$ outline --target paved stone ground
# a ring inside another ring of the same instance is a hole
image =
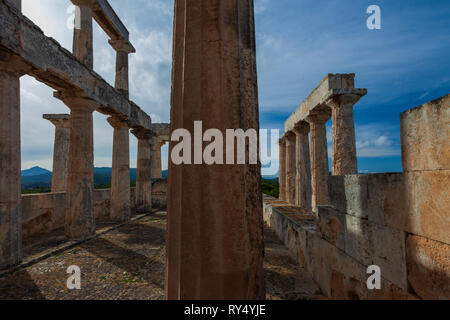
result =
[[[164,299],[165,253],[165,212],[158,212],[145,216],[137,221],[131,222],[91,240],[34,264],[22,270],[0,277],[0,300],[11,299],[31,299],[70,300],[74,299],[91,300],[129,299],[144,300],[153,300]],[[287,250],[271,230],[265,229],[266,258],[264,264],[266,275],[267,299],[314,299],[319,290],[310,277],[289,258]],[[46,237],[32,239],[24,244],[24,254],[25,258],[35,255],[52,247],[59,245],[65,241],[60,229]],[[82,279],[81,290],[68,290],[66,286],[68,275],[66,271],[71,264],[81,267]],[[106,222],[98,227],[109,226]]]

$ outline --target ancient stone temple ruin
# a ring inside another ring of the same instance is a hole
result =
[[[104,265],[130,277],[112,284],[121,285],[142,281],[156,290],[145,297],[175,299],[264,299],[271,288],[267,270],[275,250],[267,249],[269,242],[264,235],[276,233],[277,250],[283,250],[293,258],[292,275],[302,268],[313,285],[308,297],[355,299],[450,298],[450,222],[449,218],[450,122],[450,94],[401,114],[403,172],[386,174],[358,174],[357,153],[353,111],[359,100],[368,94],[368,90],[355,88],[355,74],[328,74],[286,121],[284,134],[279,141],[279,199],[261,195],[261,164],[227,165],[176,165],[170,161],[168,179],[163,178],[161,150],[175,130],[182,128],[194,133],[194,121],[202,120],[204,128],[214,128],[223,133],[227,129],[259,130],[259,118],[254,11],[253,0],[226,1],[214,0],[175,0],[171,109],[171,123],[152,123],[151,117],[129,98],[128,57],[135,51],[126,28],[107,0],[70,0],[76,6],[72,53],[46,35],[21,12],[21,0],[0,0],[0,297],[11,296],[1,288],[13,288],[11,281],[24,275],[13,273],[46,260],[54,268],[56,259],[65,259],[64,253],[77,246],[90,252],[84,261],[88,266],[99,257],[103,259],[94,269]],[[21,195],[20,78],[27,74],[56,91],[53,97],[60,100],[70,109],[70,114],[46,114],[42,117],[55,129],[51,193]],[[94,190],[93,112],[103,113],[114,131],[111,141],[113,146],[111,189]],[[109,43],[116,53],[115,85],[110,85],[93,70],[93,18],[109,37]],[[23,242],[35,236],[46,236],[60,229],[65,242],[34,259],[23,261]],[[138,139],[136,187],[130,188],[130,132]],[[369,266],[379,266],[382,278],[381,290],[369,290],[366,284]],[[123,226],[129,228],[120,232],[118,243],[98,238]],[[332,119],[331,174],[329,162],[326,123]],[[19,282],[18,289],[36,287],[38,280]],[[134,216],[149,218],[131,231]],[[56,297],[72,294],[77,298],[76,293],[58,290]],[[114,226],[106,230],[98,228],[106,221]],[[160,270],[162,280],[153,277]],[[6,273],[13,274],[9,279],[1,278]],[[93,282],[102,280],[96,273]],[[111,298],[107,291],[101,298]],[[175,147],[169,142],[169,153]]]
[[[20,264],[22,257],[22,238],[64,227],[66,236],[71,239],[86,239],[95,233],[95,220],[103,217],[119,222],[129,220],[131,209],[148,210],[152,209],[152,178],[161,179],[161,145],[168,140],[169,124],[152,124],[150,117],[129,99],[128,55],[136,51],[129,40],[129,32],[106,0],[72,0],[73,4],[77,6],[73,39],[73,53],[63,48],[53,39],[45,36],[42,31],[21,13],[21,0],[1,0],[0,5],[0,112],[2,120],[0,124],[0,165],[1,169],[0,188],[0,269]],[[20,115],[20,77],[27,74],[55,90],[55,98],[62,100],[70,110],[70,114],[49,114],[42,116],[55,126],[54,157],[51,194],[21,196]],[[94,190],[93,171],[93,112],[99,112],[109,116],[108,121],[114,130],[113,143],[111,190]],[[93,71],[93,61],[92,28],[94,18],[110,38],[110,44],[117,54],[115,87],[111,86]],[[130,189],[129,130],[138,138],[138,160],[136,188]],[[158,182],[157,204],[165,205],[165,182]]]
[[[448,185],[450,181],[450,94],[441,98],[405,112],[401,116],[401,129],[403,172],[383,174],[358,174],[357,165],[353,108],[360,98],[367,94],[367,90],[354,88],[354,74],[329,74],[322,81],[285,122],[285,133],[279,142],[280,190],[279,199],[264,197],[264,219],[277,233],[298,263],[310,273],[326,296],[339,299],[370,299],[374,298],[393,299],[421,298],[426,299],[450,299],[450,222],[449,217],[450,199]],[[368,277],[367,268],[374,265],[380,268],[382,281],[381,290],[368,290],[366,283]],[[332,120],[332,164],[329,172],[326,130],[326,122]]]

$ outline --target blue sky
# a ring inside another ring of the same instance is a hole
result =
[[[368,89],[368,94],[355,106],[355,118],[359,168],[361,172],[401,171],[399,113],[450,92],[450,0],[384,0],[255,0],[259,92],[261,127],[282,129],[284,121],[328,73],[356,73],[356,87]],[[154,122],[169,122],[172,20],[173,0],[109,0],[130,31],[131,39],[138,52],[130,59],[131,98],[152,116]],[[69,111],[64,105],[52,98],[52,90],[25,76],[22,80],[22,164],[25,169],[34,165],[51,169],[53,141],[53,129],[49,122],[41,119],[43,113],[63,113]],[[71,51],[72,32],[66,25],[71,16],[70,1],[50,0],[23,0],[23,12],[41,27],[47,35],[54,38]],[[96,26],[94,42],[94,69],[110,83],[114,83],[114,51],[107,45],[107,36]],[[111,166],[112,132],[103,115],[95,114],[95,166]],[[381,6],[382,30],[368,30],[366,8],[373,4]],[[131,135],[131,166],[136,164],[136,140]],[[167,163],[167,146],[162,157]]]

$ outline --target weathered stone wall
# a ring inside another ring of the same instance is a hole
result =
[[[314,221],[302,210],[267,196],[264,201],[264,220],[276,231],[280,238],[288,247],[293,257],[310,272],[327,296],[339,299],[402,299],[411,298],[434,299],[450,299],[450,197],[449,193],[450,177],[450,134],[450,95],[403,113],[401,117],[403,163],[404,173],[396,173],[361,175],[329,176],[328,181],[330,206],[319,206]],[[365,271],[370,264],[381,267],[382,290],[368,290],[366,284],[368,276]]]
[[[64,226],[65,204],[66,206],[65,192],[59,193],[33,194],[22,196],[23,210],[23,236],[25,239],[35,235],[48,233]],[[111,189],[102,189],[94,191],[94,210],[95,218],[99,220],[105,220],[109,219],[110,207],[110,199]],[[167,190],[167,179],[160,179],[153,182],[152,200],[154,204],[154,208],[164,209],[167,204],[166,194]],[[132,205],[132,211],[134,211],[136,201],[135,188],[131,188],[131,197],[130,201]]]

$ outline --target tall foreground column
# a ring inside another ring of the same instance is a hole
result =
[[[22,258],[22,219],[21,196],[21,143],[20,120],[20,78],[25,72],[16,58],[0,50],[0,269],[7,268],[21,262]]]
[[[286,142],[286,201],[289,203],[294,205],[296,201],[296,187],[295,183],[296,175],[296,154],[295,150],[296,144],[296,137],[293,132],[289,132],[285,134]]]
[[[130,167],[129,144],[129,126],[127,122],[117,117],[111,117],[107,120],[114,129],[112,166],[111,187],[110,219],[114,221],[126,221],[130,219],[131,215],[130,206],[131,208],[130,197]]]
[[[93,69],[93,26],[92,17],[93,19],[92,8],[95,0],[71,0],[76,7],[75,12],[75,21],[73,43],[73,53],[79,60],[81,62],[87,66],[88,68]]]
[[[332,110],[332,132],[333,136],[332,151],[332,175],[343,175],[358,174],[357,162],[356,145],[353,106],[360,100],[361,96],[357,95],[341,95],[327,102]]]
[[[260,165],[175,165],[169,160],[167,259],[167,299],[264,299],[263,258],[263,233]],[[216,0],[175,0],[173,80],[172,89],[171,132],[182,127],[193,134],[194,121],[202,119],[204,128],[217,128],[226,136],[226,129],[254,129],[259,132],[253,5],[251,0],[230,1]]]
[[[279,139],[278,143],[279,145],[279,200],[285,201],[286,199],[286,140],[284,136],[283,138]]]
[[[68,238],[75,239],[82,239],[94,234],[95,230],[94,207],[93,199],[94,185],[94,164],[93,141],[93,112],[99,107],[96,102],[86,98],[66,96],[62,94],[55,94],[55,96],[61,99],[71,109],[71,129],[68,158],[65,227],[65,233]]]
[[[70,115],[64,114],[45,114],[43,118],[50,121],[55,127],[55,134],[53,158],[52,183],[51,188],[51,192],[66,192],[67,172],[67,163],[69,147],[70,133]]]
[[[151,161],[151,155],[150,142],[152,135],[149,130],[133,130],[132,133],[137,137],[138,141],[137,169],[136,176],[136,206],[138,211],[142,212],[146,212],[152,209],[152,178],[151,174],[152,170]]]
[[[296,188],[296,199],[295,204],[299,206],[308,210],[312,210],[311,203],[312,199],[311,184],[311,173],[310,152],[308,135],[309,133],[309,123],[302,121],[295,127],[296,141],[296,178],[295,182]]]
[[[328,157],[327,147],[326,124],[329,118],[329,114],[318,114],[309,116],[307,120],[310,124],[310,143],[312,183],[312,206],[314,210],[318,206],[324,206],[329,204],[328,189],[328,178],[329,174]]]

